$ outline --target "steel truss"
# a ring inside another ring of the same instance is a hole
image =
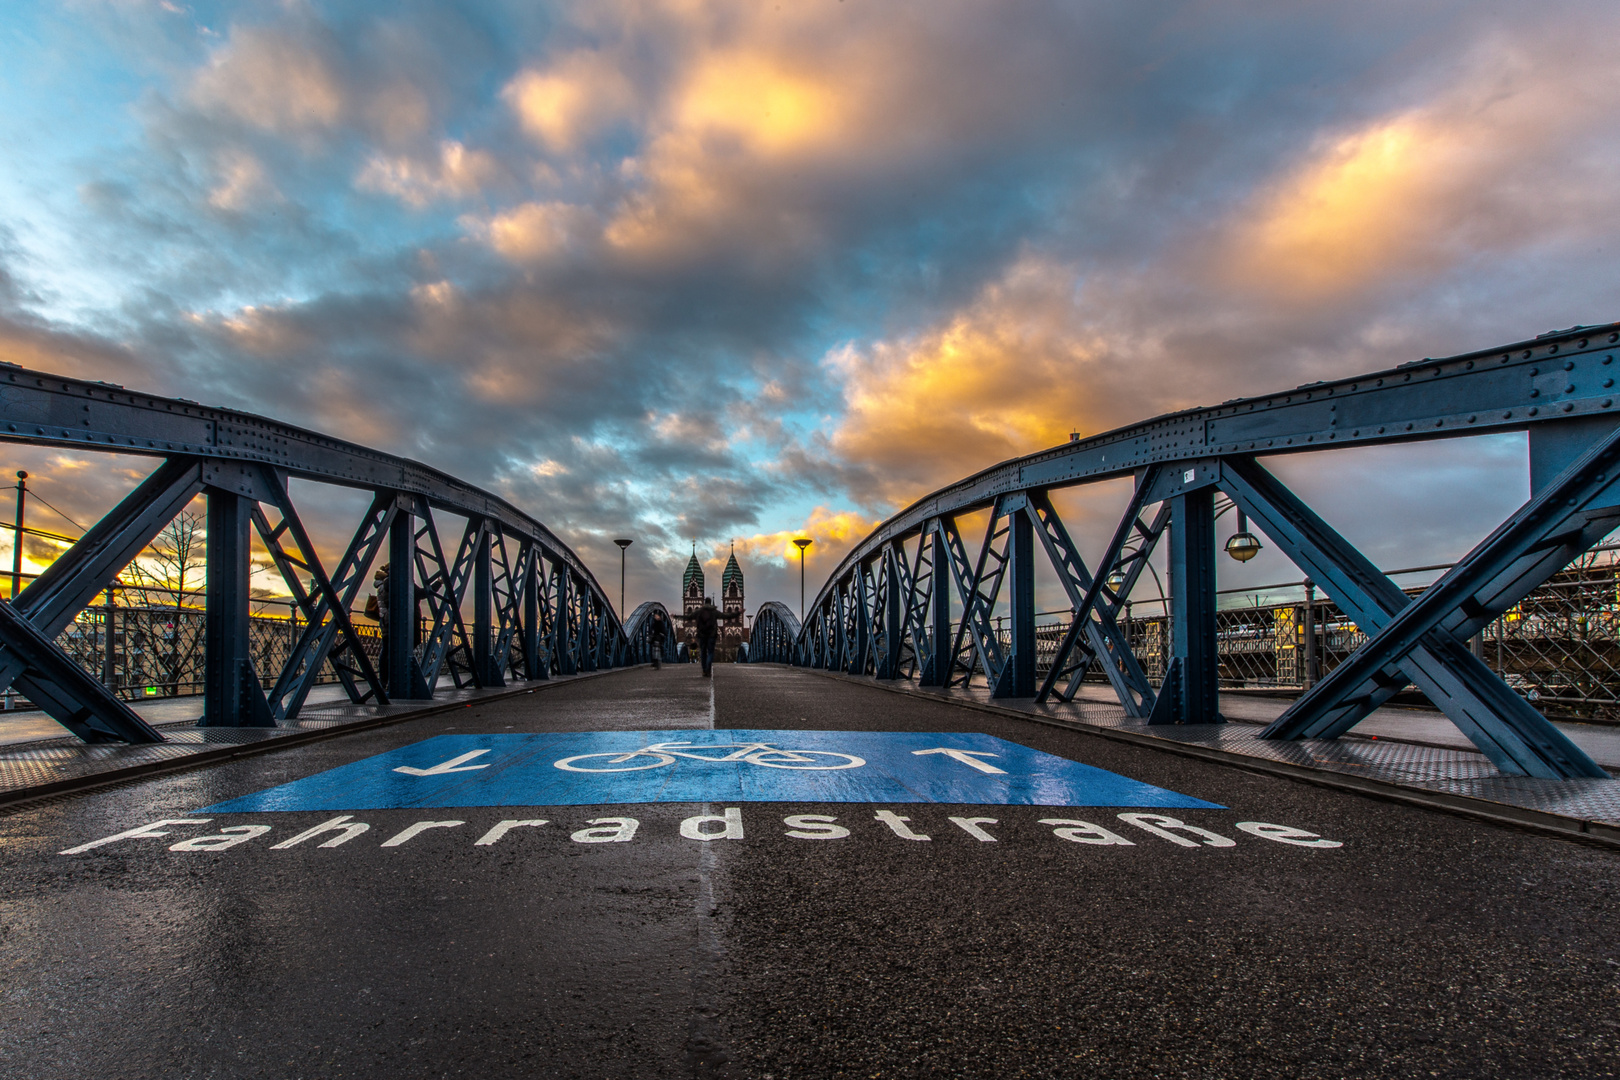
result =
[[[783,605],[767,604],[756,614],[748,660],[808,665],[950,688],[982,683],[992,696],[1071,700],[1089,671],[1100,669],[1128,715],[1154,723],[1218,723],[1215,495],[1221,492],[1368,633],[1367,643],[1303,695],[1263,733],[1266,738],[1335,738],[1408,685],[1415,684],[1505,773],[1556,779],[1608,775],[1470,651],[1469,639],[1620,525],[1620,393],[1612,392],[1620,324],[1574,328],[1508,346],[1168,415],[997,465],[924,497],[879,526],[832,572],[801,625]],[[1529,432],[1532,499],[1415,600],[1406,594],[1263,467],[1258,457],[1508,431]],[[1122,608],[1161,542],[1169,568],[1170,608],[1163,681],[1153,687],[1118,624]],[[1086,566],[1051,502],[1051,491],[1132,476],[1134,493],[1093,570]],[[1037,642],[1033,588],[1036,538],[1072,605],[1069,623],[1058,641]],[[956,523],[964,515],[988,510],[990,519],[975,558],[969,558]]]
[[[293,724],[321,673],[333,672],[354,704],[431,698],[445,674],[457,686],[489,686],[642,662],[650,658],[644,627],[626,630],[598,583],[578,557],[542,524],[490,493],[416,462],[253,415],[129,392],[120,387],[6,366],[0,372],[0,439],[81,451],[90,450],[161,458],[156,470],[0,612],[0,688],[14,687],[85,741],[160,742],[163,737],[62,650],[54,640],[197,494],[208,498],[203,724],[235,726]],[[286,584],[302,624],[280,671],[257,671],[249,641],[251,539],[256,535]],[[341,558],[327,569],[288,491],[293,478],[372,492],[372,500]],[[381,656],[369,655],[349,616],[380,556],[389,566]],[[453,557],[447,560],[435,513],[458,515],[467,522]]]

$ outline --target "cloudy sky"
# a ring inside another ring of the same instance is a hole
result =
[[[161,0],[15,0],[0,12],[0,359],[261,412],[420,459],[505,494],[567,538],[609,584],[617,535],[632,536],[630,596],[673,600],[692,540],[716,572],[733,538],[749,570],[749,601],[798,598],[789,536],[812,535],[811,586],[873,523],[927,490],[999,460],[1165,411],[1619,318],[1620,8],[1610,2],[1080,2],[908,0],[220,3]],[[1497,438],[1288,461],[1277,468],[1386,568],[1457,556],[1525,496],[1523,439]],[[96,515],[142,469],[10,449],[48,500],[79,520]],[[1118,486],[1066,501],[1081,536],[1107,535]],[[1229,576],[1237,584],[1294,576],[1271,552]],[[350,503],[329,499],[314,513],[336,544]]]

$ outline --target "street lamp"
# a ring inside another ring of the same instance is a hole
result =
[[[619,538],[614,540],[621,552],[621,593],[620,616],[621,622],[625,617],[625,551],[634,541],[630,539]]]
[[[1262,550],[1262,545],[1254,535],[1248,531],[1247,515],[1241,510],[1237,510],[1237,532],[1229,538],[1225,546],[1226,553],[1239,562],[1247,562]]]
[[[28,473],[20,470],[16,473],[18,480],[16,490],[15,523],[13,564],[11,578],[10,600],[15,603],[20,588],[21,566],[23,539],[24,508],[26,496],[26,480]]]
[[[1126,579],[1124,572],[1120,568],[1115,568],[1106,579],[1106,584],[1109,589],[1117,594],[1124,584]]]
[[[805,594],[805,549],[814,542],[808,538],[795,538],[792,542],[798,547],[801,557],[801,625],[804,620]]]

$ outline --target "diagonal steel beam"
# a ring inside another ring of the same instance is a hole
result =
[[[1275,490],[1267,489],[1255,466],[1234,465],[1229,486],[1262,512],[1257,521],[1281,518],[1307,524],[1290,531],[1279,522],[1278,546],[1297,543],[1300,557],[1338,572],[1349,605],[1359,605],[1377,628],[1365,645],[1299,699],[1262,734],[1269,738],[1335,737],[1354,725],[1369,705],[1411,677],[1504,773],[1552,778],[1608,775],[1468,651],[1463,642],[1620,524],[1620,507],[1615,506],[1615,468],[1620,465],[1620,430],[1595,445],[1418,598],[1389,613],[1391,585],[1378,585],[1366,562],[1301,541],[1308,536],[1324,537],[1325,524],[1301,516],[1303,504],[1291,505]],[[1253,498],[1263,490],[1271,499]]]
[[[81,612],[203,488],[201,465],[190,458],[169,458],[17,595],[13,609],[52,642]],[[0,690],[12,684],[28,666],[23,653],[0,647]],[[38,673],[30,682],[38,689],[45,676]],[[70,693],[64,688],[58,688],[57,697]]]
[[[16,658],[22,671],[14,681],[21,693],[85,742],[121,741],[131,743],[156,743],[165,741],[163,737],[79,665],[10,604],[0,602],[0,643],[4,643],[8,655]]]
[[[352,701],[359,704],[371,699],[382,705],[388,702],[386,692],[352,625],[348,612],[364,583],[364,575],[387,538],[392,521],[399,511],[397,496],[392,492],[378,493],[330,578],[287,492],[285,478],[266,466],[263,472],[272,503],[281,514],[281,522],[272,530],[263,511],[255,507],[251,513],[259,534],[308,621],[290,654],[269,697],[270,714],[279,722],[295,719],[326,662],[330,659]],[[298,579],[300,569],[309,575],[313,591],[306,591]],[[365,682],[368,691],[360,691],[353,680],[357,674]],[[281,539],[289,535],[295,546],[291,551]]]
[[[1055,654],[1051,668],[1035,697],[1038,702],[1045,702],[1052,693],[1057,680],[1068,671],[1064,665],[1080,640],[1083,630],[1091,626],[1093,612],[1106,592],[1116,603],[1128,593],[1147,558],[1139,546],[1133,574],[1117,596],[1106,586],[1106,579],[1123,560],[1122,551],[1132,531],[1145,532],[1139,517],[1159,471],[1158,466],[1149,466],[1139,477],[1131,498],[1098,564],[1098,573],[1086,585],[1084,594],[1075,602],[1074,613]],[[1151,689],[1144,696],[1135,693],[1148,682],[1144,673],[1139,684],[1127,687],[1120,699],[1132,716],[1140,717],[1151,713],[1154,701]],[[1078,662],[1081,673],[1089,659]],[[1062,700],[1073,698],[1073,688]],[[1122,652],[1131,655],[1127,644]]]
[[[1050,674],[1041,686],[1044,690],[1059,678],[1065,654],[1079,645],[1088,653],[1074,674],[1082,678],[1091,658],[1102,658],[1101,667],[1129,717],[1142,718],[1151,712],[1156,695],[1117,622],[1118,598],[1099,593],[1090,603],[1096,617],[1083,623],[1084,642],[1071,642],[1066,631],[1064,641],[1070,643],[1067,651],[1061,643]],[[1098,581],[1091,577],[1079,553],[1045,491],[1029,492],[1027,511],[1076,613],[1086,606],[1086,598]],[[1071,700],[1079,686],[1077,680],[1060,700]]]
[[[953,522],[946,534],[952,567],[963,609],[949,656],[952,666],[946,685],[956,685],[956,668],[965,667],[959,684],[965,687],[971,683],[975,656],[992,690],[997,686],[1006,659],[990,621],[990,613],[993,609],[1008,562],[1008,553],[995,551],[995,541],[1010,534],[1010,525],[997,529],[1011,513],[1005,496],[998,498],[992,508],[983,545],[970,577],[965,552]],[[959,659],[969,638],[973,651],[964,665]],[[986,570],[992,560],[994,564],[987,577]]]

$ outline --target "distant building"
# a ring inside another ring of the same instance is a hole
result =
[[[719,645],[722,649],[733,648],[749,639],[746,627],[744,576],[733,550],[723,571],[720,584],[721,600],[721,616]],[[695,547],[683,574],[682,591],[681,638],[695,647],[696,637],[695,613],[705,602],[706,579],[701,564],[695,556]]]
[[[696,629],[694,615],[704,602],[705,578],[701,565],[695,557],[695,544],[693,552],[683,576],[682,587],[682,635],[688,643],[695,646],[696,638]]]
[[[722,575],[721,588],[723,617],[720,643],[727,646],[734,646],[746,640],[744,612],[744,576],[736,559],[734,545]]]

